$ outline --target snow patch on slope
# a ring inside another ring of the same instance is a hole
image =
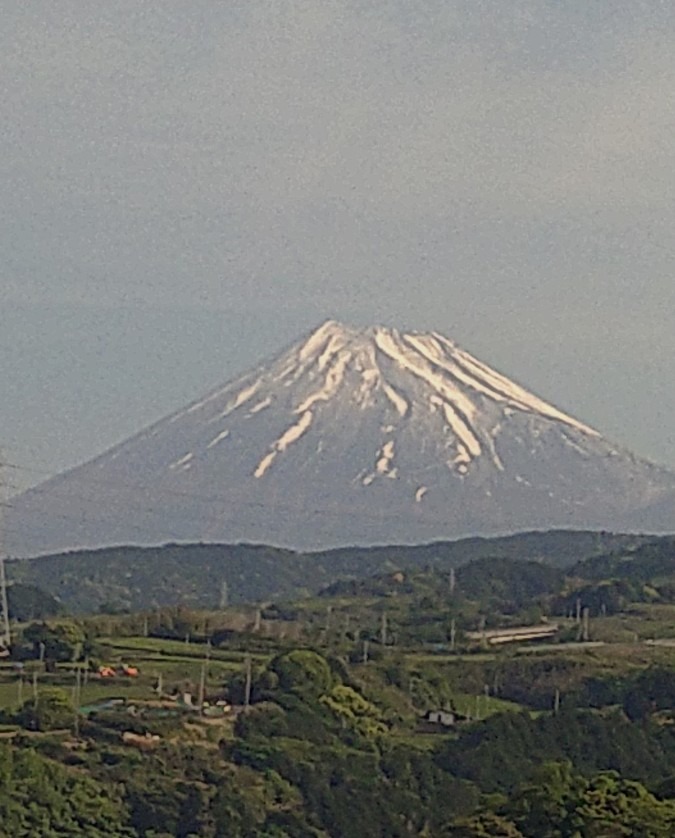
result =
[[[378,474],[392,477],[396,477],[396,469],[392,469],[391,467],[394,455],[394,441],[387,441],[378,453],[378,458],[376,461],[376,470]]]
[[[599,436],[598,432],[566,414],[535,396],[500,374],[485,365],[462,350],[455,348],[455,354],[469,370],[473,371],[519,406],[523,406],[530,411],[567,424],[588,435],[595,437]]]
[[[242,390],[227,404],[225,408],[215,419],[224,418],[250,400],[258,391],[262,385],[261,379],[258,379],[250,385]]]
[[[297,355],[299,362],[318,361],[321,370],[333,352],[333,348],[337,343],[344,345],[348,330],[344,326],[333,320],[328,320],[312,333],[300,348]]]
[[[209,442],[207,446],[207,450],[212,448],[225,439],[230,435],[230,431],[227,429],[222,431],[214,438]]]
[[[392,387],[385,382],[383,382],[382,387],[383,391],[401,417],[405,418],[410,408],[410,403]]]
[[[296,424],[287,429],[283,435],[273,444],[273,450],[266,455],[260,462],[254,472],[254,477],[259,478],[263,476],[271,465],[278,454],[286,451],[288,447],[299,439],[304,434],[311,424],[313,419],[313,415],[311,411],[307,410]]]
[[[272,398],[268,396],[249,409],[249,415],[254,415],[264,409],[270,406],[272,402]]]
[[[443,375],[432,368],[423,356],[402,341],[396,341],[392,334],[380,329],[376,331],[375,340],[378,347],[401,367],[420,379],[432,389],[433,393],[430,398],[431,403],[441,407],[449,426],[458,438],[475,457],[480,456],[482,449],[479,441],[469,424],[476,417],[476,406],[459,388],[455,387]]]
[[[318,401],[328,401],[334,396],[344,379],[345,370],[352,357],[351,352],[346,352],[337,356],[336,360],[328,370],[322,387],[306,398],[295,410],[296,413],[302,413],[310,408]]]
[[[469,427],[467,425],[453,409],[453,407],[447,402],[433,394],[430,399],[430,404],[441,409],[448,425],[459,441],[458,448],[470,452],[472,456],[477,457],[482,453],[480,443]]]
[[[191,467],[191,462],[194,457],[194,453],[188,453],[170,464],[169,469],[174,471],[177,470],[186,470]]]

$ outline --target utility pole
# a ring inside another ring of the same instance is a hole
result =
[[[347,634],[348,634],[350,626],[350,616],[347,612],[344,616],[344,625],[343,634],[346,639]]]
[[[382,647],[386,646],[387,642],[387,617],[384,611],[381,616],[381,637],[380,637]]]
[[[229,603],[229,595],[228,584],[226,580],[223,580],[221,584],[219,606],[220,610],[226,609]]]
[[[74,733],[75,737],[79,737],[79,712],[81,700],[81,675],[82,675],[80,666],[78,665],[76,669],[76,682],[73,691],[74,721]]]
[[[456,586],[456,575],[455,568],[451,568],[450,573],[449,585],[451,594],[454,594]]]
[[[203,715],[204,707],[205,692],[206,674],[206,663],[204,662],[201,667],[199,688],[198,697],[198,704],[199,712],[200,716]]]
[[[206,684],[207,672],[210,656],[210,640],[207,644],[204,661],[201,668],[198,701],[200,715],[203,715],[203,711],[204,705]]]
[[[450,630],[450,650],[455,652],[456,638],[456,621],[454,617],[451,621]]]
[[[251,688],[252,675],[251,668],[251,658],[250,654],[247,654],[245,659],[246,673],[244,697],[244,704],[245,708],[248,708],[250,704]]]
[[[5,568],[5,561],[6,557],[4,533],[5,509],[7,497],[7,488],[4,477],[4,456],[2,450],[0,450],[0,610],[1,614],[0,633],[0,643],[4,648],[8,650],[11,644],[11,635],[9,617]]]
[[[585,607],[583,610],[582,621],[582,640],[585,642],[589,641],[589,608]]]

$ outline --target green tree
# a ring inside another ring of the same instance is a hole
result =
[[[585,787],[585,781],[580,777],[573,774],[571,762],[545,762],[534,774],[531,782],[521,786],[507,810],[510,815],[525,835],[536,835],[540,838],[556,838],[562,834],[573,834],[573,829],[570,825],[570,820],[576,807],[576,802]]]
[[[675,801],[660,801],[640,783],[622,778],[615,772],[607,772],[596,776],[590,781],[578,800],[575,812],[577,822],[581,825],[584,836],[603,838],[607,836],[631,836],[631,838],[670,838],[675,832]]]
[[[512,821],[492,812],[482,812],[467,818],[456,819],[442,834],[456,838],[524,838],[523,834]]]
[[[33,645],[33,656],[37,658],[43,656],[46,660],[67,662],[75,660],[80,657],[85,639],[84,630],[80,624],[70,620],[55,622],[33,622],[23,630],[23,640]]]
[[[621,778],[617,772],[604,772],[596,775],[589,780],[574,774],[570,763],[548,763],[536,774],[533,782],[521,787],[504,809],[504,814],[513,820],[524,835],[539,838],[574,838],[579,835],[588,838],[620,838],[624,836],[634,838],[667,838],[675,833],[675,801],[660,801],[639,782]]]
[[[320,703],[327,707],[341,722],[342,727],[353,731],[367,738],[373,738],[385,733],[387,729],[381,718],[381,713],[378,707],[370,702],[352,688],[338,683],[328,694],[321,696]]]
[[[246,712],[242,713],[237,717],[234,728],[235,734],[243,738],[284,736],[288,731],[286,713],[280,706],[272,702],[264,701],[253,706]]]
[[[324,657],[315,652],[308,650],[295,650],[274,658],[269,665],[269,669],[278,676],[280,689],[292,692],[306,699],[316,699],[325,694],[331,689],[333,680],[329,664]]]
[[[638,675],[633,684],[627,691],[623,703],[623,707],[628,717],[634,720],[640,720],[645,718],[655,711],[672,708],[675,704],[675,674],[672,670],[661,667],[650,667]]]
[[[34,730],[45,731],[70,727],[73,723],[75,716],[75,709],[67,693],[59,688],[44,688],[39,693],[36,699],[32,698],[25,702],[18,714],[18,721],[23,727]]]
[[[99,783],[80,771],[65,767],[29,749],[23,750],[2,742],[0,751],[0,838],[128,838],[134,834],[127,827],[127,810],[113,787]]]

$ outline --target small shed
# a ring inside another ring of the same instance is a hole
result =
[[[455,725],[457,721],[456,715],[454,712],[442,710],[428,710],[424,716],[424,720],[429,723],[439,725],[445,727],[451,727]]]

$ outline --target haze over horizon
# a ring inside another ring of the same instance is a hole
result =
[[[0,67],[2,74],[0,168],[5,186],[0,214],[0,444],[7,460],[21,466],[8,477],[14,491],[84,461],[263,360],[329,317],[358,326],[382,323],[404,329],[441,332],[484,361],[640,456],[675,468],[675,286],[671,277],[674,238],[675,8],[668,3],[496,2],[387,1],[371,8],[348,0],[246,3],[113,0],[93,8],[74,1],[1,0]]]

